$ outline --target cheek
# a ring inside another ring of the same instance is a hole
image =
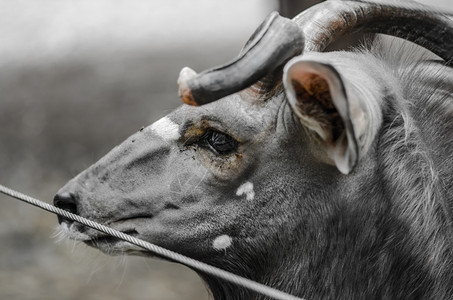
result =
[[[170,196],[172,201],[176,202],[180,204],[187,204],[197,202],[198,195],[203,192],[202,188],[204,185],[204,181],[206,180],[207,170],[199,170],[197,173],[194,169],[194,172],[183,172],[176,174],[175,178],[171,181],[170,186]]]
[[[235,181],[246,172],[250,172],[256,163],[258,158],[255,145],[248,144],[246,145],[240,145],[236,152],[226,155],[217,155],[208,149],[200,147],[195,151],[195,156],[197,160],[204,168],[208,169],[211,177],[219,186],[226,186]]]

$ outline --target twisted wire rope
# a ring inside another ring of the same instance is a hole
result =
[[[4,194],[22,201],[47,211],[79,223],[135,245],[152,252],[192,268],[217,277],[272,298],[280,300],[305,300],[289,294],[232,273],[188,257],[132,236],[98,223],[74,214],[29,196],[6,187],[0,184],[0,192]],[[379,3],[397,7],[403,3],[407,5],[412,9],[435,14],[442,14],[451,17],[453,16],[453,11],[442,8],[425,6],[418,3],[401,2],[397,0],[382,0],[378,2],[365,0],[351,0],[357,2],[373,4]]]
[[[4,194],[45,210],[52,213],[57,214],[73,221],[80,223],[109,235],[128,242],[169,259],[203,272],[217,277],[272,298],[282,300],[305,300],[246,278],[188,257],[132,236],[98,223],[74,214],[34,198],[6,187],[0,184],[0,192]]]

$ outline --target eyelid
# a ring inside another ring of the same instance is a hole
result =
[[[204,135],[210,130],[216,131],[230,136],[239,143],[242,143],[242,140],[238,136],[231,132],[227,129],[218,121],[210,119],[202,119],[194,123],[185,125],[185,129],[183,134],[184,138],[184,145],[196,143]]]

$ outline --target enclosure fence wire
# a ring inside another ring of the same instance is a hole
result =
[[[45,210],[52,213],[57,214],[66,218],[97,230],[140,247],[169,259],[203,272],[217,277],[269,297],[281,300],[305,300],[297,297],[243,277],[185,256],[137,238],[106,226],[82,217],[69,212],[39,200],[6,187],[0,184],[0,192],[4,194]]]

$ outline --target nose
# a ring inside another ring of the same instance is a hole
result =
[[[58,193],[54,198],[54,205],[59,208],[75,214],[77,214],[78,211],[76,198],[74,194],[68,192],[64,192],[62,193]],[[73,222],[72,221],[61,216],[58,216],[58,222],[60,223],[65,222],[69,224]]]

